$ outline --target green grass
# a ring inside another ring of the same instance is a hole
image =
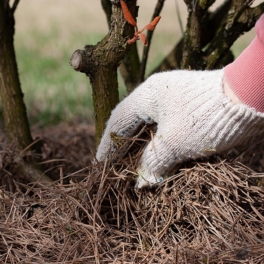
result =
[[[87,37],[79,33],[72,36],[64,42],[61,39],[59,30],[55,26],[48,32],[43,34],[34,30],[23,35],[17,35],[15,41],[15,47],[21,83],[28,114],[31,125],[37,124],[41,126],[45,126],[49,124],[56,124],[61,121],[69,121],[75,117],[83,119],[93,119],[93,108],[91,87],[89,79],[84,74],[74,71],[69,62],[72,53],[78,48],[82,49],[85,44],[95,44],[104,36],[101,34],[92,34]],[[124,94],[124,87],[121,87],[121,94]]]
[[[56,123],[62,120],[68,121],[75,116],[91,118],[92,108],[91,87],[89,83],[89,79],[83,74],[74,71],[69,64],[70,57],[74,50],[70,49],[70,45],[58,42],[60,36],[58,30],[54,27],[51,31],[45,34],[35,31],[26,34],[28,36],[17,36],[15,44],[18,65],[21,83],[25,101],[27,108],[28,114],[31,124],[39,123],[40,125],[44,125]],[[93,42],[93,39],[88,39],[87,42]],[[77,38],[83,38],[82,35]],[[98,39],[102,36],[96,36]]]

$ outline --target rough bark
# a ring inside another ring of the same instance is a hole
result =
[[[136,42],[131,45],[131,47],[129,51],[126,55],[125,59],[121,61],[119,68],[119,70],[123,79],[128,93],[132,92],[135,87],[137,86],[138,82],[138,70],[140,67],[140,61],[137,47],[137,43]],[[111,28],[112,4],[111,6],[111,0],[101,0],[102,6],[106,15],[107,20],[109,29]],[[138,14],[138,7],[136,7],[136,13],[134,14],[135,19],[135,21]]]
[[[233,0],[227,0],[213,13],[209,13],[208,15],[208,19],[207,23],[205,23],[203,30],[207,31],[206,32],[201,40],[201,46],[204,47],[212,40],[217,31],[217,30],[220,26],[225,20],[232,1]],[[156,69],[154,69],[152,73],[157,72],[181,68],[181,64],[183,56],[184,48],[184,43],[185,39],[183,37],[175,46],[172,51],[168,54]],[[230,51],[224,62],[227,63],[231,62],[234,59]],[[217,65],[218,68],[221,65]]]
[[[137,44],[136,42],[131,45],[131,49],[130,50],[123,61],[121,63],[119,67],[119,69],[125,84],[127,92],[130,94],[139,83],[138,78],[138,74],[140,66],[141,65],[138,52]]]
[[[21,90],[20,85],[16,60],[13,42],[14,28],[14,19],[12,10],[8,8],[4,8],[4,4],[2,0],[0,3],[0,69],[0,93],[2,102],[5,131],[10,142],[16,142],[22,149],[32,143],[32,139],[29,128],[29,125],[26,113],[26,109],[23,100],[23,94]]]
[[[148,60],[148,55],[151,43],[153,32],[148,30],[147,35],[148,46],[145,46],[143,50],[142,61],[140,61],[139,54],[137,46],[137,41],[131,45],[131,48],[125,58],[120,64],[119,69],[125,83],[126,88],[128,93],[133,92],[134,88],[144,81],[147,62]],[[165,0],[157,0],[157,2],[151,21],[156,17],[159,16],[162,10]],[[113,13],[109,7],[110,0],[101,0],[103,8],[105,12],[108,23],[109,21],[109,16]],[[138,14],[138,6],[134,16],[136,18]],[[109,25],[110,28],[110,22]]]
[[[102,7],[106,15],[107,21],[109,28],[110,30],[111,24],[112,8],[112,5],[110,0],[101,0]]]
[[[9,7],[8,1],[0,1],[0,94],[1,98],[3,115],[5,132],[8,138],[9,142],[12,142],[16,145],[18,149],[22,150],[28,146],[33,142],[30,131],[28,119],[27,120],[26,108],[23,99],[23,95],[20,85],[14,47],[14,27],[15,23],[14,18],[14,12],[19,1],[15,1],[12,8]],[[23,174],[26,180],[31,181],[37,181],[42,174],[39,170],[34,167],[25,163],[21,158],[17,158],[17,165],[20,169],[22,175]],[[50,181],[50,179],[46,176],[44,174],[41,181]]]
[[[107,121],[111,113],[111,111],[119,101],[118,91],[117,70],[118,66],[128,53],[131,45],[127,45],[127,40],[133,37],[134,33],[134,28],[125,21],[122,10],[118,1],[112,1],[112,11],[111,26],[108,34],[104,38],[104,39],[95,45],[86,45],[84,50],[78,50],[73,53],[70,63],[76,71],[84,72],[90,79],[92,87],[95,117],[96,135],[96,143],[98,145]],[[127,0],[126,2],[132,14],[135,15],[137,9],[135,0]]]
[[[202,50],[202,46],[204,37],[207,33],[206,29],[208,26],[207,22],[208,10],[209,6],[215,1],[198,1],[194,2],[194,1],[185,0],[188,10],[188,16],[187,25],[185,33],[183,48],[183,55],[181,65],[181,69],[198,69],[203,68],[200,59]]]
[[[205,52],[205,59],[206,69],[213,69],[217,64],[223,57],[240,35],[250,30],[255,24],[258,19],[264,11],[264,3],[262,3],[256,7],[252,8],[248,6],[252,1],[242,1],[234,0],[230,8],[226,22],[220,27],[217,33],[214,38],[208,46]]]
[[[205,69],[205,68],[210,69],[220,68],[231,62],[233,58],[230,48],[240,35],[250,30],[254,25],[257,20],[264,11],[263,3],[253,9],[249,7],[251,1],[237,0],[227,0],[213,13],[208,12],[207,16],[199,9],[206,7],[208,10],[208,5],[214,1],[196,1],[196,5],[193,5],[194,1],[184,0],[188,8],[190,8],[188,21],[190,20],[187,30],[189,31],[194,28],[194,33],[187,33],[186,38],[182,38],[171,51],[151,74],[155,72],[163,71],[180,68]],[[197,15],[202,16],[206,21],[202,24],[199,19],[196,25]],[[229,29],[228,36],[225,28],[227,24]],[[200,32],[201,27],[206,34]],[[235,6],[238,11],[234,12],[234,6]],[[196,49],[200,46],[200,51]],[[187,53],[185,49],[189,51]],[[185,57],[183,58],[183,53]]]
[[[142,83],[145,79],[146,66],[147,64],[150,47],[151,42],[153,34],[153,31],[148,31],[147,34],[147,39],[148,45],[146,46],[144,46],[143,52],[142,59],[138,75],[138,83]],[[153,21],[155,17],[159,16],[163,8],[165,0],[158,0],[153,14],[152,17],[151,21]]]

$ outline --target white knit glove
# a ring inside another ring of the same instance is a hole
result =
[[[113,110],[100,144],[97,151],[96,158],[101,161],[107,158],[113,148],[113,143],[110,136],[111,132],[123,137],[129,137],[133,135],[140,123],[157,123],[157,131],[154,137],[154,142],[150,142],[143,153],[138,171],[137,187],[160,182],[166,175],[167,170],[173,165],[188,159],[194,159],[228,150],[237,145],[246,142],[263,131],[264,125],[264,114],[257,111],[243,104],[235,104],[223,93],[223,70],[209,71],[185,71],[178,70],[169,72],[155,74],[142,84]]]

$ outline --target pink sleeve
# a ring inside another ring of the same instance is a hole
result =
[[[231,88],[237,96],[242,102],[250,107],[254,108],[258,111],[264,113],[264,15],[262,15],[255,25],[256,36],[250,44],[241,54],[234,62],[226,66],[224,70],[225,79]]]

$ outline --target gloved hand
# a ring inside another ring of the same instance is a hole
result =
[[[131,137],[141,123],[157,123],[157,130],[153,141],[148,144],[141,158],[140,165],[137,170],[138,174],[137,187],[139,188],[145,185],[150,185],[162,181],[168,170],[175,164],[188,159],[194,159],[228,150],[236,146],[247,142],[264,131],[264,24],[264,16],[262,16],[256,24],[257,36],[237,60],[223,69],[211,71],[196,71],[178,70],[155,74],[150,77],[127,97],[113,110],[96,154],[97,160],[101,161],[107,158],[114,149],[110,134],[112,132],[122,137]],[[230,93],[239,99],[228,98]]]

